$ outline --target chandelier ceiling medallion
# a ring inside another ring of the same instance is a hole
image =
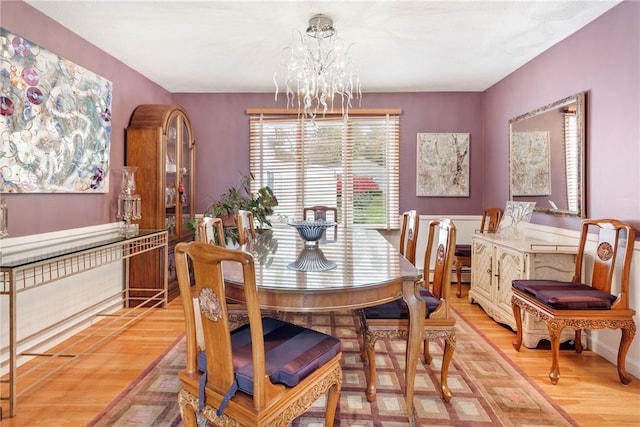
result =
[[[343,40],[337,37],[332,20],[328,15],[317,14],[311,17],[305,36],[299,33],[299,37],[295,38],[293,45],[285,48],[283,55],[283,73],[287,99],[287,108],[298,107],[298,114],[313,120],[318,113],[334,112],[334,102],[338,96],[342,115],[346,117],[354,99],[361,100],[361,87],[357,69],[349,54],[350,46],[346,46]],[[279,89],[275,72],[274,81],[276,88],[275,98],[276,102]]]

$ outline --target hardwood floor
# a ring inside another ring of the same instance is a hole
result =
[[[166,309],[158,309],[121,333],[110,341],[73,362],[36,386],[25,392],[18,398],[17,417],[1,419],[1,427],[26,426],[84,426],[102,410],[176,339],[183,331],[182,307],[179,298],[172,301]],[[572,351],[562,351],[560,364],[562,377],[557,385],[551,385],[547,376],[550,360],[549,350],[524,348],[519,352],[514,351],[511,344],[515,336],[512,331],[495,323],[476,305],[469,304],[466,295],[469,286],[463,286],[463,297],[453,302],[455,309],[485,334],[488,338],[523,370],[549,395],[582,426],[640,426],[640,380],[635,379],[626,387],[619,382],[616,367],[592,352],[586,351],[579,355]],[[30,382],[29,377],[17,385],[19,390],[26,388]],[[7,402],[2,402],[3,414],[7,414],[8,408]]]
[[[486,315],[480,306],[468,302],[468,284],[463,289],[463,296],[453,302],[454,308],[469,321],[473,324],[534,381],[544,391],[582,426],[640,426],[640,381],[636,378],[627,386],[620,383],[616,366],[593,352],[585,350],[579,355],[573,350],[561,350],[560,364],[561,378],[557,385],[551,385],[548,374],[551,363],[550,349],[529,349],[523,346],[519,352],[515,351],[512,345],[515,335],[509,328],[498,324]],[[633,345],[639,345],[636,339]]]

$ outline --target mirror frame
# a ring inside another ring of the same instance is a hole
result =
[[[586,115],[586,92],[580,92],[580,93],[570,96],[537,109],[516,117],[509,120],[509,200],[516,201],[532,201],[532,199],[546,196],[513,196],[512,181],[512,149],[514,129],[518,124],[551,111],[566,107],[572,104],[576,104],[577,131],[578,158],[578,188],[576,189],[578,197],[576,210],[569,210],[567,202],[567,209],[539,206],[535,207],[534,212],[545,213],[560,216],[586,218],[586,175],[585,164],[586,146],[585,129]],[[566,169],[563,168],[561,172],[566,176]],[[555,171],[551,169],[550,172],[552,177]],[[553,137],[549,143],[553,145]],[[555,173],[560,172],[556,170]]]

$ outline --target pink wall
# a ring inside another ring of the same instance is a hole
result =
[[[640,148],[640,110],[638,98],[640,91],[640,2],[625,1],[589,25],[539,56],[483,93],[368,93],[363,96],[362,107],[401,108],[401,210],[416,208],[420,213],[438,215],[477,214],[484,206],[504,206],[508,197],[508,119],[583,90],[587,92],[587,143],[588,213],[590,217],[614,217],[629,221],[640,227]],[[95,195],[69,194],[6,194],[10,215],[10,237],[106,223],[115,221],[115,202],[119,189],[118,168],[124,164],[124,146],[125,130],[132,112],[137,105],[145,103],[175,103],[183,105],[190,115],[197,143],[197,209],[202,211],[242,174],[248,172],[248,119],[244,112],[247,107],[283,107],[284,99],[277,106],[271,94],[171,94],[128,67],[22,2],[3,1],[0,25],[9,30],[112,81],[114,89],[111,146],[111,186],[109,194]],[[415,196],[415,153],[417,132],[469,132],[471,136],[470,198],[428,198]],[[576,229],[580,220],[535,214],[532,222]]]
[[[482,209],[482,175],[483,167],[482,106],[480,93],[368,93],[363,95],[362,108],[401,108],[400,175],[400,210],[416,209],[423,214],[475,214]],[[197,211],[202,212],[230,186],[235,185],[241,175],[249,172],[248,117],[245,113],[246,108],[272,108],[284,106],[282,96],[278,100],[281,105],[275,103],[273,94],[174,94],[173,101],[183,106],[190,116],[196,140],[197,159]],[[471,134],[470,198],[436,198],[416,197],[416,169],[415,164],[417,132],[459,132]]]
[[[121,180],[119,170],[124,164],[124,151],[125,131],[134,108],[141,103],[171,103],[171,94],[162,88],[44,15],[25,3],[14,1],[2,1],[0,20],[0,26],[109,80],[113,83],[112,128],[110,154],[111,161],[110,186],[109,193],[99,194],[4,194],[9,211],[9,236],[13,237],[101,224],[116,221],[116,202]]]
[[[587,91],[587,152],[586,167],[587,189],[587,215],[591,218],[613,217],[630,222],[640,230],[640,105],[640,2],[624,1],[601,17],[528,63],[483,93],[486,150],[484,154],[486,170],[484,185],[486,205],[503,205],[508,196],[508,120],[537,108],[581,91]],[[573,229],[578,229],[581,220],[535,214],[531,222]]]

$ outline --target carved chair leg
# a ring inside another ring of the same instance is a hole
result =
[[[429,339],[424,339],[423,342],[423,350],[424,360],[426,365],[430,365],[433,359],[431,355],[430,356],[429,343]]]
[[[356,313],[358,317],[360,324],[360,331],[363,338],[363,347],[360,356],[362,362],[367,362],[367,342],[368,338],[367,337],[370,333],[366,323],[366,319],[362,310],[357,310]]]
[[[456,339],[455,332],[453,332],[445,338],[445,345],[442,364],[441,373],[441,389],[443,398],[446,402],[450,401],[452,397],[452,393],[449,388],[448,383],[448,374],[449,366],[453,356],[456,344]]]
[[[630,376],[626,371],[626,356],[636,332],[635,323],[631,322],[627,325],[622,327],[621,330],[622,333],[618,353],[617,362],[617,366],[619,377],[621,382],[626,385],[630,383],[633,377]]]
[[[178,397],[180,413],[182,418],[183,424],[186,427],[197,427],[197,418],[195,408],[192,407],[185,398],[183,394],[186,391],[181,391]]]
[[[457,290],[456,295],[459,299],[462,295],[462,286],[461,281],[462,269],[462,265],[456,258],[455,265],[456,270],[457,286]]]
[[[341,383],[337,382],[330,387],[328,391],[326,405],[325,426],[330,427],[334,425],[335,414],[339,400],[340,393],[341,389]]]
[[[367,349],[363,349],[360,354],[360,357],[361,361],[366,363],[368,360],[368,356],[366,350]]]
[[[369,371],[369,375],[367,379],[367,386],[365,392],[366,397],[369,402],[375,401],[376,396],[377,376],[375,356],[375,344],[377,340],[377,336],[369,332],[369,333],[364,334],[364,349],[361,354],[361,358],[363,361],[368,360]]]
[[[583,350],[582,339],[581,341],[582,330],[580,329],[576,329],[575,332],[575,339],[574,344],[576,353],[580,354]]]
[[[552,355],[552,364],[549,373],[549,377],[553,385],[556,385],[559,380],[560,376],[559,366],[560,340],[561,333],[564,328],[564,325],[557,322],[551,321],[546,321],[550,336],[550,344]]]
[[[522,330],[522,322],[521,307],[512,299],[512,308],[514,316],[516,323],[516,338],[512,344],[515,350],[518,352],[522,344],[523,337]]]

